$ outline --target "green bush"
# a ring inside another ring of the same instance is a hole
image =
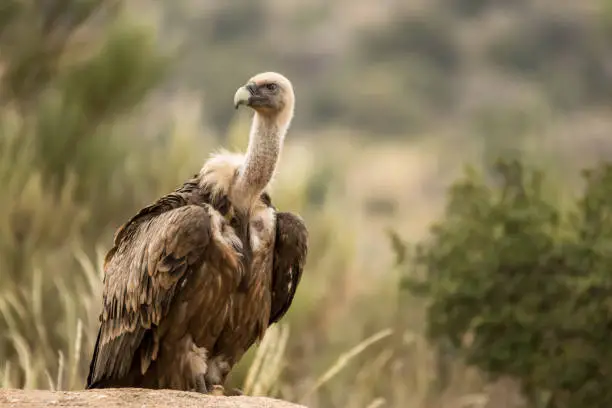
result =
[[[509,376],[519,380],[525,395],[533,406],[545,406],[553,408],[608,407],[612,402],[612,352],[609,345],[612,340],[612,316],[610,309],[612,290],[612,165],[602,165],[584,174],[586,186],[582,197],[569,209],[560,208],[557,197],[548,188],[542,173],[531,169],[517,161],[499,163],[491,180],[487,182],[472,172],[451,187],[444,218],[431,228],[431,237],[416,247],[413,267],[403,283],[413,293],[425,294],[429,302],[427,312],[428,336],[441,344],[452,343],[469,364],[476,366],[491,377]]]

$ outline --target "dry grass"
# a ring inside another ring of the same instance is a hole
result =
[[[321,387],[332,380],[335,376],[349,364],[351,360],[355,358],[371,345],[379,341],[384,338],[389,336],[393,333],[391,329],[386,329],[375,334],[369,337],[346,352],[340,355],[334,364],[318,378],[316,380],[314,384],[300,399],[300,401],[306,400],[309,397]]]

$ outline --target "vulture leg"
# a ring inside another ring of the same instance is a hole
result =
[[[196,378],[196,384],[195,391],[199,393],[207,394],[208,390],[205,379],[204,380],[204,375],[198,375]]]

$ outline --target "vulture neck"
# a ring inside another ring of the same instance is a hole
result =
[[[244,163],[240,169],[233,190],[233,204],[240,210],[247,212],[265,189],[273,177],[277,164],[288,125],[282,123],[275,117],[270,117],[255,113],[251,127],[248,147]]]

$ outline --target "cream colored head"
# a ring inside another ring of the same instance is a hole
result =
[[[285,76],[275,72],[264,72],[254,76],[243,86],[236,91],[234,98],[234,105],[236,109],[242,104],[251,108],[261,115],[267,117],[274,117],[289,122],[293,115],[295,99],[292,84]]]

